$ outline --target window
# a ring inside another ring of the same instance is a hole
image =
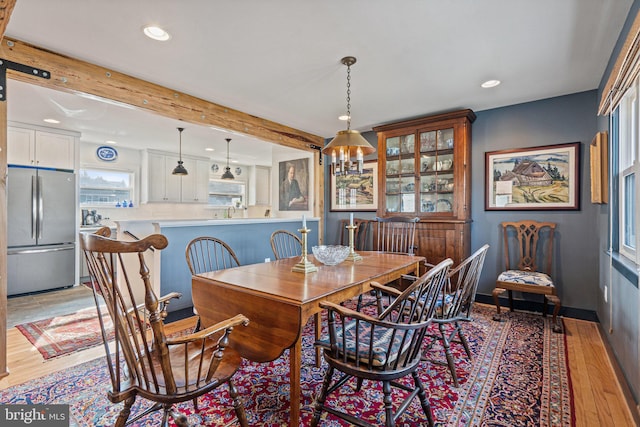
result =
[[[227,180],[209,180],[209,191],[208,204],[212,206],[222,206],[226,207],[231,206],[239,208],[245,204],[246,184],[244,181]]]
[[[639,83],[637,79],[623,97],[616,112],[618,119],[617,135],[618,139],[618,169],[617,174],[619,207],[618,218],[619,252],[637,264],[640,264],[640,251],[638,251],[638,238],[637,227],[640,210],[636,209],[636,201],[640,199],[638,192],[640,188],[637,181],[640,175],[639,140],[640,107],[638,94],[639,88]]]
[[[113,206],[120,205],[126,201],[127,204],[133,203],[134,193],[134,174],[129,171],[98,169],[80,169],[79,184],[80,182],[80,192],[79,197],[81,206]]]

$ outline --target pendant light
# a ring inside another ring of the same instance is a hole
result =
[[[354,173],[361,174],[363,171],[363,156],[375,152],[375,149],[358,131],[350,129],[351,117],[350,106],[350,67],[356,63],[356,57],[348,56],[341,59],[341,63],[347,66],[347,130],[338,131],[336,135],[321,152],[326,155],[331,155],[331,167],[333,175],[340,175],[348,173]],[[355,160],[352,160],[352,156],[355,156]]]
[[[231,140],[230,138],[226,138],[227,144],[227,165],[224,173],[221,177],[221,179],[226,179],[233,180],[234,176],[231,172],[231,170],[229,164],[229,144]]]
[[[183,165],[183,163],[181,155],[181,140],[182,132],[185,128],[178,127],[179,135],[179,158],[177,166],[173,169],[172,174],[175,175],[188,175],[188,173],[186,169]]]

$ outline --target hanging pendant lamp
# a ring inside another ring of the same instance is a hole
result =
[[[173,169],[172,174],[175,175],[188,175],[188,171],[186,169],[183,165],[183,163],[181,155],[181,140],[182,132],[185,128],[178,127],[179,135],[179,158],[177,166]]]
[[[347,66],[347,130],[338,131],[336,135],[321,152],[326,155],[331,155],[331,167],[333,175],[339,175],[349,173],[356,173],[361,174],[363,171],[363,156],[375,152],[375,149],[358,131],[350,129],[351,117],[350,106],[350,67],[356,63],[356,57],[348,56],[341,59],[341,63]],[[352,160],[352,156],[355,156],[355,160]]]
[[[231,180],[235,179],[233,173],[232,175],[231,170],[229,164],[229,144],[231,140],[230,138],[226,138],[227,144],[227,165],[224,173],[221,177],[221,179],[227,179]]]

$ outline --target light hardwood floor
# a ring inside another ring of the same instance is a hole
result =
[[[567,339],[570,371],[575,399],[576,419],[576,427],[587,427],[614,426],[619,427],[636,426],[638,421],[637,409],[628,407],[623,390],[614,373],[614,369],[608,356],[597,325],[592,322],[564,318]],[[104,347],[100,346],[70,355],[45,362],[37,351],[15,327],[8,330],[8,363],[11,374],[0,381],[0,390],[104,355]],[[183,330],[194,323],[194,317],[168,324],[168,332]]]

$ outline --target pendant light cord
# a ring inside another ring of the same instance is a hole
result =
[[[350,64],[347,64],[347,130],[350,130],[351,117],[350,108],[351,107],[350,102],[350,96],[351,92],[350,87],[350,78],[351,80],[350,71]]]

